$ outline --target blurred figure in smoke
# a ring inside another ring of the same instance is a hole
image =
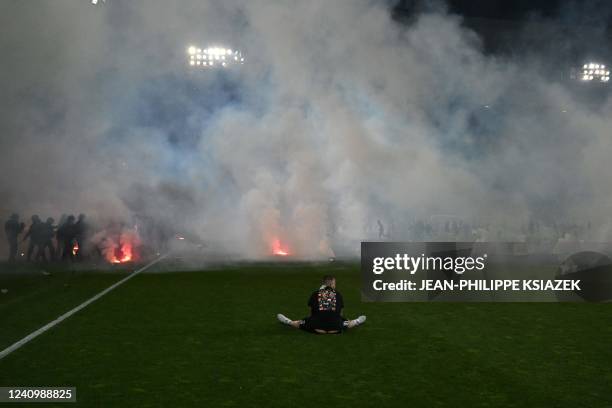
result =
[[[49,256],[49,260],[52,261],[56,258],[56,252],[53,243],[53,237],[55,232],[54,219],[50,216],[42,226],[41,231],[41,244],[38,250],[36,258],[38,260],[46,260],[46,251],[48,248]]]
[[[384,226],[380,220],[377,220],[378,230],[379,239],[384,239],[385,235],[385,233]]]
[[[62,214],[58,223],[58,228],[62,226],[66,221],[68,216],[67,214]]]
[[[30,261],[35,249],[40,250],[43,228],[44,228],[39,216],[38,215],[34,215],[31,217],[32,223],[22,241],[23,242],[29,238],[30,240],[27,252],[26,259],[28,261]]]
[[[76,234],[75,227],[75,217],[71,215],[67,217],[65,222],[58,228],[57,235],[59,246],[61,249],[61,260],[73,260],[74,258],[73,250],[75,239]]]
[[[22,221],[20,224],[18,214],[13,213],[10,217],[6,222],[4,227],[7,240],[9,244],[9,253],[8,262],[14,262],[16,258],[18,246],[18,235],[25,229],[25,225]]]
[[[87,241],[88,233],[88,226],[85,221],[86,216],[84,214],[80,214],[76,223],[74,227],[75,231],[75,239],[78,246],[78,250],[76,256],[77,260],[82,260],[85,254],[85,250]]]
[[[64,243],[62,237],[60,236],[60,232],[67,219],[67,215],[66,214],[62,214],[58,223],[55,235],[56,235],[57,246],[57,250],[56,254],[58,259],[62,259],[63,253]]]

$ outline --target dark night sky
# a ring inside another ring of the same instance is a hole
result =
[[[566,61],[578,60],[595,56],[609,58],[612,54],[609,47],[612,37],[612,1],[608,0],[430,0],[400,0],[393,12],[396,20],[409,24],[414,16],[430,9],[439,9],[441,4],[446,4],[450,13],[462,16],[464,25],[476,32],[483,41],[485,52],[517,54],[530,50],[543,55],[548,53],[548,60],[553,61],[553,57]]]
[[[447,0],[446,2],[453,13],[459,14],[467,18],[481,18],[511,20],[520,20],[526,18],[527,16],[535,14],[547,17],[556,14],[563,5],[563,0]],[[395,11],[400,16],[409,16],[413,11],[424,9],[436,4],[436,0],[400,0],[397,4]]]
[[[515,20],[520,20],[531,14],[536,14],[544,16],[550,16],[556,14],[563,2],[559,0],[450,0],[449,3],[452,11],[467,17],[485,18]]]
[[[465,18],[504,20],[511,22],[519,22],[534,16],[546,18],[559,18],[566,23],[589,24],[589,20],[607,21],[609,27],[612,14],[612,3],[608,0],[445,0],[399,0],[395,9],[396,17],[407,17],[415,11],[426,9],[441,3],[446,3],[452,13],[461,15]]]

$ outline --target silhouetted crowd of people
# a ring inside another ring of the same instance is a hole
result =
[[[20,243],[28,241],[27,250],[21,253],[28,262],[32,261],[43,262],[60,260],[67,261],[82,260],[87,247],[89,232],[85,214],[80,214],[77,218],[73,215],[62,215],[58,224],[56,226],[54,218],[50,217],[43,222],[38,215],[32,215],[30,224],[26,231],[26,224],[21,222],[18,214],[12,214],[5,223],[4,228],[9,247],[8,262],[15,262],[18,256]]]

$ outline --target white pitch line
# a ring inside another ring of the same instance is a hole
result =
[[[71,310],[67,312],[18,341],[0,352],[0,360],[7,356],[24,345],[68,318],[97,300],[125,282],[152,266],[165,258],[168,254],[165,254],[127,276],[94,296]]]

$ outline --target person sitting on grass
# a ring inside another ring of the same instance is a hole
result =
[[[342,317],[341,312],[344,306],[342,295],[336,289],[336,279],[332,276],[325,276],[321,287],[310,296],[308,304],[311,310],[311,315],[301,320],[294,321],[281,314],[277,314],[277,319],[284,324],[313,333],[322,334],[339,334],[344,330],[352,328],[362,324],[366,321],[366,316],[363,315],[353,320],[348,320]]]

